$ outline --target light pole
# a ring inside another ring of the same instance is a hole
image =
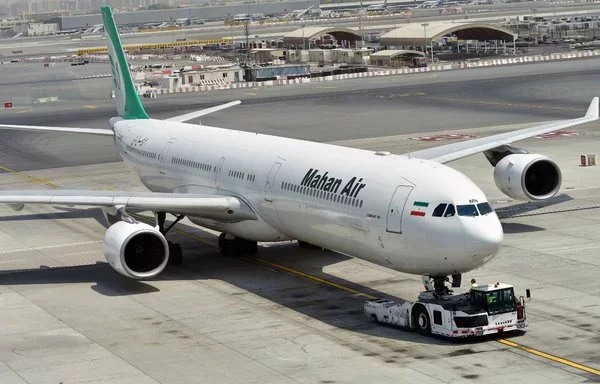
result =
[[[304,24],[300,27],[302,27],[302,34],[303,46],[303,50],[306,50],[305,34],[304,31],[305,26]]]
[[[244,29],[246,42],[246,62],[248,66],[250,62],[250,55],[249,36],[249,20],[246,20]]]
[[[425,58],[427,55],[427,51],[426,53],[427,47],[427,36],[426,29],[429,24],[430,23],[422,23],[421,26],[423,26],[424,30],[424,42],[423,46],[424,46],[423,50],[425,54]]]

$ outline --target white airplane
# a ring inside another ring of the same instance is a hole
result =
[[[535,127],[422,150],[406,155],[396,155],[194,124],[184,122],[239,104],[237,101],[163,120],[149,119],[135,90],[110,7],[103,6],[102,11],[109,49],[118,115],[110,120],[110,129],[4,125],[0,128],[112,136],[122,158],[131,165],[149,192],[61,190],[2,191],[0,201],[21,208],[25,204],[101,206],[112,224],[104,235],[105,255],[110,265],[121,274],[137,279],[151,278],[162,272],[170,259],[181,263],[181,248],[166,240],[165,214],[176,215],[176,222],[186,216],[194,223],[220,232],[219,245],[222,254],[257,253],[257,241],[297,240],[366,260],[400,271],[427,276],[434,280],[437,289],[442,289],[450,274],[453,278],[453,286],[460,286],[460,274],[481,266],[497,253],[503,239],[502,226],[483,193],[468,177],[444,164],[482,151],[494,167],[494,178],[499,189],[510,197],[523,200],[546,199],[556,194],[561,185],[561,172],[557,165],[545,156],[527,153],[507,144],[549,132],[598,120],[598,98],[593,99],[584,117],[539,125]],[[127,210],[147,210],[155,213],[156,227],[139,222],[127,214]]]

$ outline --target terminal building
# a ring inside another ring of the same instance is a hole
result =
[[[421,23],[410,23],[382,35],[379,44],[385,49],[412,49],[427,53],[432,57],[434,53],[444,47],[452,46],[455,53],[484,50],[486,52],[507,52],[507,48],[514,51],[517,34],[506,28],[491,24],[440,21]]]
[[[367,63],[384,66],[422,66],[423,61],[419,57],[426,57],[433,62],[436,58],[455,59],[471,55],[490,55],[514,53],[517,34],[509,29],[491,24],[438,21],[423,23],[409,23],[383,34],[380,39],[378,50],[384,50],[373,54],[373,50],[364,48],[364,36],[353,28],[333,27],[302,27],[283,35],[283,46],[289,50],[287,58],[288,62],[304,62],[362,64]]]

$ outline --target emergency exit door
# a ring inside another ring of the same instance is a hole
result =
[[[406,203],[411,192],[412,192],[413,186],[398,186],[391,200],[388,208],[387,221],[387,231],[395,233],[402,233],[402,218]]]

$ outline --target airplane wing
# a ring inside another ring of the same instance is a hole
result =
[[[140,210],[148,210],[166,212],[174,214],[194,215],[209,219],[230,222],[245,220],[253,220],[257,218],[252,209],[242,200],[232,196],[199,194],[139,192],[105,191],[77,190],[9,190],[0,192],[0,203],[6,203],[19,210],[25,204],[71,205],[82,206],[109,207],[122,207]]]
[[[584,117],[575,119],[552,122],[524,129],[461,142],[454,143],[417,151],[410,153],[410,157],[430,160],[441,163],[445,163],[469,156],[518,141],[558,130],[572,127],[597,120],[599,119],[599,98],[594,96]]]

